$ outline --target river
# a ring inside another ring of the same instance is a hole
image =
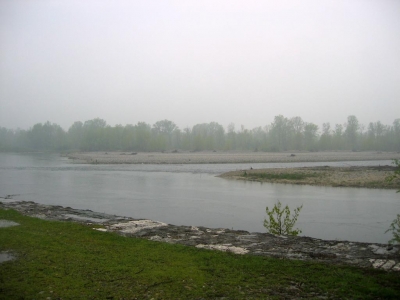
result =
[[[384,232],[400,210],[400,196],[393,190],[379,190],[360,188],[337,188],[276,184],[226,180],[215,176],[227,171],[250,168],[249,164],[173,165],[102,165],[76,164],[64,157],[54,154],[18,154],[0,153],[0,196],[13,195],[14,200],[34,201],[39,203],[66,206],[138,218],[145,218],[177,225],[191,225],[218,228],[230,228],[255,232],[265,232],[263,225],[266,206],[272,207],[278,200],[292,209],[298,206],[304,205],[296,225],[303,231],[301,235],[324,239],[385,243],[392,237]],[[253,168],[287,167],[327,165],[331,166],[362,165],[390,165],[391,161],[348,162],[251,164]]]

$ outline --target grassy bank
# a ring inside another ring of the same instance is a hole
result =
[[[399,274],[366,269],[318,264],[314,263],[252,256],[242,256],[138,239],[122,237],[112,233],[99,232],[77,223],[47,221],[23,216],[13,210],[0,210],[0,218],[17,222],[22,225],[0,229],[0,251],[10,251],[17,256],[16,260],[2,263],[0,269],[0,299],[59,299],[144,299],[148,298],[161,299],[214,299],[220,297],[235,299],[267,298],[272,299],[325,296],[335,298],[367,299],[400,298],[400,285]]]
[[[394,180],[390,182],[386,178],[392,174],[396,168],[391,166],[375,166],[373,167],[316,167],[260,169],[236,171],[224,173],[220,177],[231,179],[246,180],[265,182],[280,183],[297,184],[322,186],[345,187],[383,188],[386,189],[400,189],[400,179]]]

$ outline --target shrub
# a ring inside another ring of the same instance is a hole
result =
[[[397,218],[393,220],[393,221],[390,225],[389,229],[384,232],[386,233],[391,231],[393,235],[393,238],[388,242],[391,243],[399,243],[400,245],[400,214],[397,214]],[[398,159],[394,159],[393,164],[395,164],[397,167],[393,175],[389,176],[386,178],[389,182],[394,180],[400,178],[400,160]],[[399,193],[400,189],[396,192]]]
[[[396,219],[394,219],[389,228],[385,233],[391,231],[393,235],[393,238],[388,242],[391,243],[400,243],[400,214],[398,214]]]
[[[292,235],[296,236],[302,232],[299,228],[292,230],[297,220],[299,213],[301,210],[303,205],[295,209],[293,217],[290,216],[291,212],[287,204],[282,210],[281,207],[281,203],[279,200],[278,203],[274,205],[273,209],[271,210],[266,206],[266,212],[269,219],[264,219],[264,226],[269,233],[280,235]]]

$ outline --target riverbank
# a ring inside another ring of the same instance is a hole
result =
[[[379,269],[323,263],[332,259],[331,255],[317,254],[308,255],[311,260],[285,259],[285,254],[293,251],[284,237],[271,242],[268,235],[263,241],[278,258],[261,255],[242,255],[206,250],[201,247],[190,247],[166,241],[186,238],[186,241],[212,239],[222,235],[232,240],[248,240],[249,248],[255,243],[253,234],[212,229],[187,227],[179,228],[154,222],[156,226],[143,228],[144,224],[153,224],[142,220],[136,220],[62,207],[38,206],[32,203],[21,202],[13,207],[30,214],[36,214],[36,218],[29,217],[10,209],[0,209],[0,219],[8,222],[0,222],[0,253],[5,252],[0,258],[13,259],[0,263],[1,299],[345,299],[396,299],[400,298],[399,273],[395,271],[398,265],[397,259],[372,259],[375,266],[383,266]],[[330,245],[339,255],[355,245],[333,241]],[[366,246],[366,251],[374,250],[374,257],[386,257],[380,251],[387,251],[379,245]],[[55,221],[50,217],[54,213],[65,220]],[[295,244],[301,247],[307,240],[297,239]],[[220,250],[228,249],[228,245],[221,245]],[[391,265],[392,272],[383,271]],[[281,254],[279,248],[285,249]]]
[[[188,226],[178,226],[150,220],[142,220],[94,212],[89,210],[79,210],[68,207],[45,205],[33,202],[19,201],[2,201],[0,205],[0,209],[13,209],[24,215],[46,220],[50,220],[74,222],[88,225],[97,231],[112,232],[128,237],[147,239],[147,240],[189,246],[204,249],[218,250],[231,253],[319,262],[338,265],[347,265],[365,268],[372,268],[400,272],[400,254],[398,246],[390,246],[374,243],[365,243],[342,241],[329,241],[307,237],[296,236],[278,236],[266,233],[250,233],[246,231],[225,229],[226,228],[212,228]]]
[[[400,178],[390,182],[385,179],[392,174],[396,168],[394,166],[338,167],[332,167],[326,166],[324,167],[281,168],[261,169],[255,169],[235,171],[229,172],[219,175],[219,177],[229,179],[287,184],[311,185],[318,186],[347,187],[378,188],[383,189],[400,189]]]
[[[102,164],[200,164],[245,163],[269,163],[286,162],[290,163],[297,162],[320,162],[343,161],[360,161],[383,160],[392,160],[396,158],[400,158],[400,153],[394,152],[354,152],[348,151],[326,152],[281,152],[277,153],[263,152],[183,152],[174,151],[165,153],[157,152],[138,152],[78,152],[66,154],[67,157],[77,163]]]

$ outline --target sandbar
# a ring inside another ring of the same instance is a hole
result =
[[[234,171],[225,173],[219,176],[220,177],[229,179],[265,182],[284,184],[292,184],[322,186],[343,187],[375,188],[384,189],[400,189],[400,178],[391,181],[387,181],[387,177],[393,174],[396,168],[393,166],[361,166],[339,167],[331,167],[327,166],[317,167],[284,168],[255,169]]]
[[[267,152],[224,152],[220,151],[194,152],[175,151],[166,152],[77,152],[66,154],[68,158],[72,159],[74,163],[105,164],[210,164],[233,163],[278,163],[286,162],[290,163],[297,162],[323,162],[346,161],[358,161],[387,160],[400,159],[400,153],[396,152],[378,152],[374,151],[366,152],[337,151],[327,152],[279,152],[275,153]]]

